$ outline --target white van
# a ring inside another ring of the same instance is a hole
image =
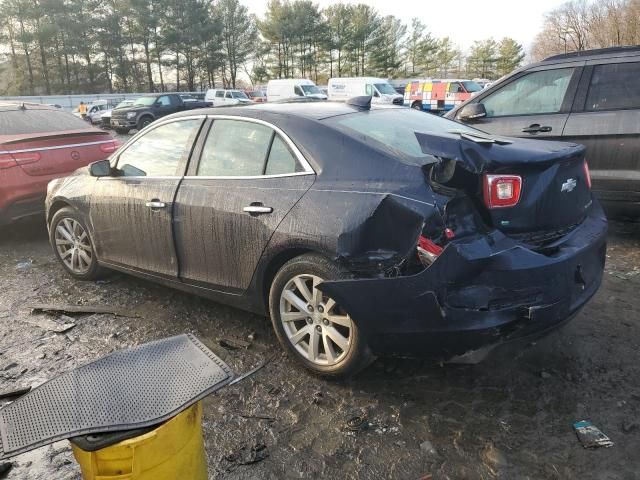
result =
[[[267,101],[271,102],[274,101],[301,98],[313,98],[326,100],[327,96],[317,87],[313,81],[305,79],[277,79],[275,80],[270,80],[267,85]]]
[[[251,104],[254,103],[246,94],[244,91],[232,89],[208,89],[205,95],[205,101],[210,102],[213,107],[227,106]]]
[[[340,101],[345,101],[351,98],[359,96],[372,96],[372,103],[402,105],[404,100],[403,96],[399,94],[387,80],[381,78],[369,77],[353,77],[349,78],[330,78],[328,84],[328,94],[329,100]]]

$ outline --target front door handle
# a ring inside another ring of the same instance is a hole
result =
[[[265,214],[274,212],[272,207],[268,207],[261,205],[251,205],[243,208],[243,211],[247,213],[254,214]]]
[[[166,204],[165,203],[155,199],[150,201],[146,202],[146,207],[148,207],[152,209],[158,209],[165,208]]]
[[[545,133],[553,131],[551,126],[542,126],[538,124],[533,124],[528,127],[522,129],[522,132],[527,133],[541,133],[539,132]]]

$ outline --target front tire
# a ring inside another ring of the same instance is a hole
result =
[[[306,368],[315,374],[332,378],[342,378],[352,376],[370,364],[374,357],[361,334],[355,322],[329,297],[315,287],[324,281],[335,280],[347,277],[336,265],[320,255],[312,254],[305,254],[286,263],[276,275],[271,286],[269,298],[269,306],[272,323],[278,339],[287,352]]]
[[[98,264],[93,245],[86,226],[78,213],[70,207],[66,207],[57,211],[52,218],[49,229],[50,243],[56,256],[68,274],[79,280],[95,280],[101,277],[102,272]]]
[[[143,129],[147,126],[153,122],[153,118],[147,116],[142,118],[138,121],[138,131],[142,130]]]

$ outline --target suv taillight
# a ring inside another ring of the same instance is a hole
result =
[[[6,153],[0,153],[0,170],[18,166],[15,160],[10,154]]]
[[[509,175],[485,174],[483,178],[483,195],[485,204],[488,209],[510,207],[514,206],[519,202],[522,186],[522,178],[517,175]]]
[[[113,140],[114,141],[107,142],[100,145],[100,150],[105,153],[111,153],[115,152],[120,145],[120,143]]]
[[[585,180],[588,188],[590,191],[592,185],[589,168],[586,158],[583,164],[583,168],[585,176]]]

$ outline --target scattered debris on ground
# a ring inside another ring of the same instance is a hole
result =
[[[137,318],[141,316],[139,314],[130,312],[123,309],[106,306],[96,305],[66,305],[44,304],[31,304],[26,307],[31,309],[33,313],[45,312],[46,313],[56,313],[72,314],[89,313],[93,314],[97,313],[102,314],[111,314],[116,316],[132,318]]]
[[[614,445],[607,435],[606,435],[589,421],[583,420],[578,422],[574,423],[574,428],[578,437],[584,448],[610,447]]]

